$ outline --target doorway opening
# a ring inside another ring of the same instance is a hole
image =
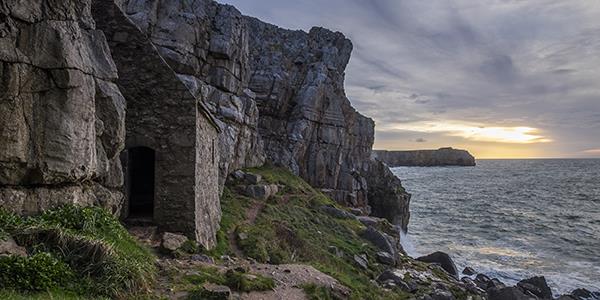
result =
[[[154,206],[155,182],[155,151],[147,147],[135,147],[128,150],[128,176],[129,186],[128,190],[129,208],[129,218],[153,218]]]

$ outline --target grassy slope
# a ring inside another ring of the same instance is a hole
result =
[[[285,186],[284,190],[264,203],[264,207],[252,224],[244,221],[246,212],[250,207],[261,204],[236,192],[234,187],[227,188],[221,201],[224,213],[218,249],[214,254],[233,253],[228,247],[230,243],[226,240],[229,232],[234,231],[237,237],[242,236],[247,237],[241,240],[238,237],[236,243],[246,255],[259,261],[277,264],[284,263],[307,263],[330,275],[351,289],[353,299],[406,299],[410,295],[400,291],[388,292],[381,289],[370,281],[385,269],[374,261],[376,250],[371,244],[360,238],[359,233],[366,228],[356,220],[344,220],[334,218],[322,212],[319,208],[324,205],[336,205],[333,201],[314,189],[304,181],[285,170],[265,167],[246,170],[261,175],[266,182]],[[366,253],[369,258],[369,268],[365,270],[356,265],[352,256]],[[334,246],[343,251],[343,257],[339,257],[329,251],[329,246]],[[314,287],[306,287],[317,294],[325,292]]]

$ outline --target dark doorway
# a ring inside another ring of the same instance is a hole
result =
[[[135,217],[152,218],[154,207],[154,196],[155,160],[155,151],[150,148],[144,147],[135,147],[128,150],[129,202],[129,217]]]

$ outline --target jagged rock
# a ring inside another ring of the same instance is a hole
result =
[[[356,216],[349,212],[341,209],[336,208],[332,206],[321,206],[320,209],[327,214],[336,218],[345,219],[354,219],[357,217]]]
[[[522,292],[519,288],[515,287],[504,287],[502,288],[492,288],[487,291],[488,300],[532,300],[536,298],[529,297]]]
[[[357,219],[359,221],[366,226],[379,227],[382,223],[384,220],[385,219],[369,216],[358,216]]]
[[[214,264],[215,263],[213,258],[209,256],[202,254],[195,254],[190,257],[190,259],[193,261],[197,261],[206,263],[210,264]]]
[[[245,173],[244,178],[247,183],[253,185],[259,184],[262,180],[262,176],[258,174],[249,173]]]
[[[9,237],[4,237],[0,236],[0,257],[3,256],[9,256],[11,255],[20,256],[24,257],[28,255],[26,250],[25,248],[18,245],[17,244],[12,237],[8,236]]]
[[[580,288],[575,290],[571,293],[572,298],[573,297],[579,300],[579,299],[594,300],[600,299],[600,292],[592,292],[586,289]]]
[[[450,291],[442,290],[434,290],[433,292],[429,294],[432,300],[454,300],[456,299]]]
[[[377,230],[373,227],[369,226],[362,234],[361,232],[361,237],[372,243],[376,246],[381,250],[395,256],[396,250],[393,244],[393,239],[386,234],[381,232]]]
[[[417,258],[417,260],[428,263],[432,263],[439,264],[443,270],[444,270],[454,277],[458,279],[458,272],[454,263],[451,257],[447,254],[443,252],[438,251],[428,255]]]
[[[409,206],[410,200],[410,195],[403,188],[399,179],[391,172],[387,166],[377,159],[371,159],[365,164],[367,169],[365,173],[366,179],[368,186],[368,192],[369,204],[372,209],[372,215],[389,220],[392,224],[399,225],[403,231],[407,231],[408,224],[410,216]]]
[[[344,256],[344,252],[337,247],[335,246],[329,246],[328,249],[328,251],[338,257],[342,257]]]
[[[374,150],[373,152],[375,156],[388,165],[392,167],[403,166],[475,166],[475,158],[470,153],[465,150],[455,149],[448,147],[435,150],[394,151],[380,150]]]
[[[467,277],[462,277],[461,280],[464,284],[465,288],[472,293],[481,294],[485,293],[485,290],[484,290],[477,286],[477,285],[471,278]]]
[[[394,285],[398,287],[404,291],[411,293],[417,290],[417,285],[413,281],[409,281],[405,280],[405,276],[399,270],[395,269],[388,269],[381,274],[377,277],[377,281],[384,284],[392,281]]]
[[[244,194],[249,197],[257,199],[266,199],[276,194],[277,194],[279,189],[277,185],[248,185],[250,186],[246,186],[244,190]]]
[[[234,179],[239,180],[244,179],[246,175],[242,170],[235,170],[231,175]]]
[[[552,299],[552,292],[546,281],[545,277],[541,276],[537,276],[539,277],[534,277],[520,281],[517,285],[520,288],[524,291],[528,292],[542,299]]]
[[[386,265],[394,266],[396,263],[395,257],[389,253],[381,251],[376,253],[376,257],[379,262]]]
[[[161,248],[164,250],[172,252],[175,251],[183,246],[183,244],[189,239],[185,236],[180,234],[166,232],[162,234],[161,243]]]
[[[488,283],[492,280],[487,276],[483,274],[477,274],[475,278],[474,283],[480,288],[484,290],[487,290]]]
[[[365,210],[361,208],[356,208],[352,207],[348,210],[353,214],[357,216],[364,216],[368,214]]]
[[[230,288],[226,286],[218,285],[211,283],[204,283],[200,291],[198,296],[202,298],[199,299],[223,300],[227,300],[231,298],[231,292]],[[195,299],[197,298],[190,297],[190,299]]]
[[[364,269],[368,269],[368,260],[366,255],[364,254],[360,254],[362,255],[354,255],[353,258],[356,264],[360,267]]]
[[[476,272],[473,268],[469,267],[465,267],[462,272],[462,274],[466,275],[471,276],[476,274]]]

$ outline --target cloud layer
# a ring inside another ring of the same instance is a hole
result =
[[[521,1],[515,0],[478,1],[364,0],[292,1],[270,0],[226,0],[244,13],[287,28],[308,30],[313,26],[322,26],[345,33],[353,42],[355,48],[347,72],[347,94],[358,110],[376,120],[376,148],[396,149],[429,148],[452,146],[473,149],[477,156],[500,157],[512,156],[573,157],[599,156],[592,149],[600,148],[600,20],[600,2],[583,0],[558,1]],[[438,126],[455,125],[454,130],[423,130],[423,124]],[[479,132],[468,135],[469,130]]]

